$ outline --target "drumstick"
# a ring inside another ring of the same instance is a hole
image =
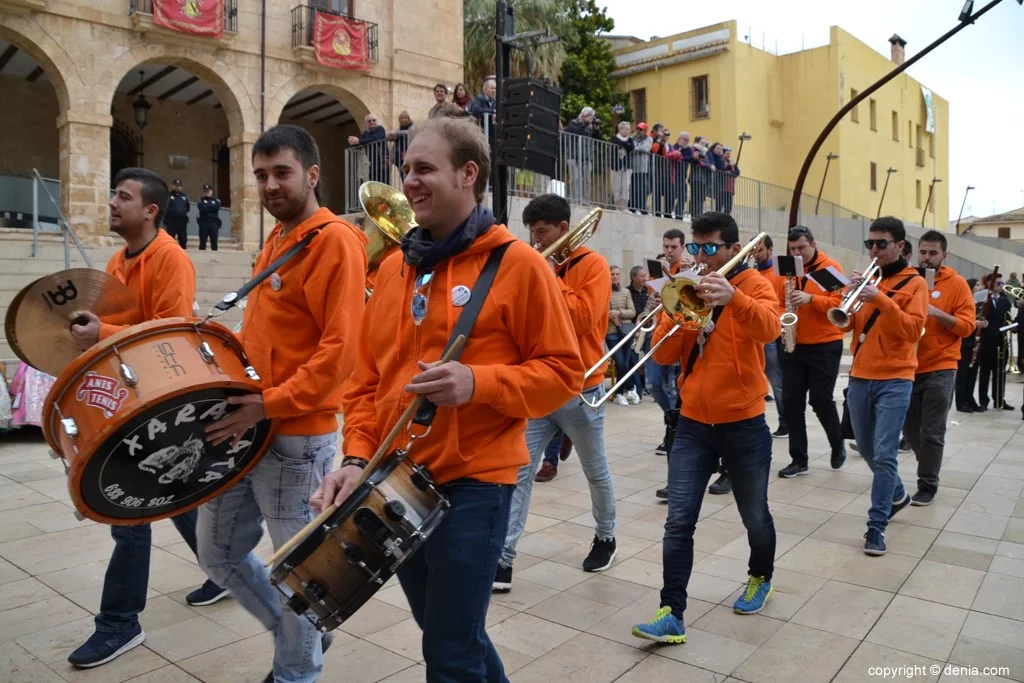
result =
[[[368,478],[382,458],[389,452],[391,444],[414,417],[424,399],[423,394],[418,394],[402,414],[363,470],[362,475],[356,485],[356,489]],[[297,533],[282,545],[264,565],[269,568],[286,555],[315,529],[326,521],[338,508],[337,504],[332,503]],[[449,362],[456,354],[460,352],[466,340],[465,335],[459,335],[440,360],[441,364]]]

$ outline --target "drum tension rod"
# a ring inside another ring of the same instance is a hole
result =
[[[204,338],[199,328],[199,324],[193,324],[194,329],[201,342],[197,349],[203,361],[209,364],[216,365],[215,356],[213,349]]]
[[[138,381],[138,377],[133,368],[129,365],[125,363],[116,345],[112,345],[112,350],[117,357],[120,364],[120,373],[122,378],[127,386],[133,388],[137,387]],[[138,394],[138,390],[136,388],[136,393]]]

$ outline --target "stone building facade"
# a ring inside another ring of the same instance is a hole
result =
[[[130,166],[133,153],[166,178],[181,177],[191,198],[198,197],[203,182],[212,182],[231,210],[230,233],[245,249],[259,244],[262,215],[251,166],[251,149],[262,130],[281,122],[297,123],[313,131],[323,152],[326,195],[339,191],[347,136],[360,134],[366,114],[374,113],[388,129],[397,124],[398,113],[405,109],[422,119],[433,102],[432,88],[438,82],[454,84],[462,78],[462,0],[415,3],[387,0],[295,0],[290,1],[224,0],[229,17],[223,38],[200,37],[160,27],[153,23],[151,0],[0,0],[0,91],[4,92],[4,113],[0,114],[0,175],[25,178],[35,169],[60,181],[60,208],[83,240],[101,242],[108,233],[108,203],[112,162]],[[309,2],[366,22],[376,43],[370,71],[351,71],[319,65],[308,42],[313,13],[300,3]],[[141,92],[152,105],[147,126],[137,126],[131,104]],[[319,115],[307,112],[316,98],[323,102]],[[274,220],[262,217],[267,232]]]

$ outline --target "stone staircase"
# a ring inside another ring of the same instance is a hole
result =
[[[40,235],[38,256],[32,258],[32,237],[19,232],[0,232],[0,319],[6,319],[9,304],[18,292],[37,278],[63,270],[65,266],[63,241],[55,235]],[[203,315],[227,293],[235,290],[250,278],[255,254],[241,251],[230,240],[221,240],[221,249],[216,252],[191,249],[187,252],[196,268],[197,284],[196,299]],[[86,248],[95,268],[104,269],[110,257],[121,245]],[[0,338],[0,361],[7,364],[9,378],[19,363],[3,334]],[[218,321],[232,329],[241,320],[241,312],[236,308],[219,317]],[[88,266],[73,245],[71,251],[71,268],[82,268]]]

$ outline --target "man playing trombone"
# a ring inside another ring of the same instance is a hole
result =
[[[685,643],[683,615],[686,608],[687,588],[693,565],[693,537],[707,485],[721,458],[730,473],[736,504],[747,531],[750,550],[748,587],[732,606],[740,614],[759,613],[770,594],[777,537],[767,499],[772,453],[772,437],[764,415],[768,383],[764,374],[764,345],[779,336],[778,300],[768,281],[736,257],[752,256],[753,245],[741,246],[737,223],[727,214],[708,212],[692,222],[693,242],[686,247],[711,273],[701,277],[692,292],[714,311],[710,321],[702,330],[676,332],[677,311],[667,311],[654,332],[653,345],[662,342],[654,357],[661,363],[681,362],[684,369],[679,381],[682,408],[669,460],[668,509],[663,542],[663,587],[661,591],[661,607],[650,623],[634,625],[633,636],[665,643]]]
[[[597,403],[604,394],[604,363],[593,369],[602,359],[605,334],[607,330],[611,295],[611,278],[609,265],[603,256],[581,245],[575,248],[559,266],[548,261],[555,273],[561,295],[565,302],[585,366],[594,370],[584,382],[582,397],[576,396],[545,417],[530,420],[526,429],[526,446],[530,454],[530,462],[520,468],[511,507],[507,534],[493,586],[495,592],[508,592],[511,588],[512,570],[517,544],[525,528],[534,480],[546,447],[559,429],[572,441],[588,482],[596,528],[590,552],[583,562],[583,570],[590,572],[603,571],[610,566],[616,554],[614,482],[609,468],[604,445],[604,403],[595,410],[585,403]],[[530,231],[531,241],[539,251],[545,251],[570,231],[571,208],[566,200],[554,194],[546,194],[532,200],[523,211],[523,222]]]
[[[829,319],[844,330],[853,330],[853,360],[847,397],[850,420],[859,451],[874,474],[864,552],[878,557],[887,551],[884,535],[889,519],[911,501],[896,470],[900,434],[910,401],[917,361],[916,349],[924,326],[929,302],[925,279],[901,257],[901,252],[906,238],[903,223],[894,217],[884,217],[872,222],[865,245],[874,260],[866,273],[853,272],[842,306],[829,312]]]

